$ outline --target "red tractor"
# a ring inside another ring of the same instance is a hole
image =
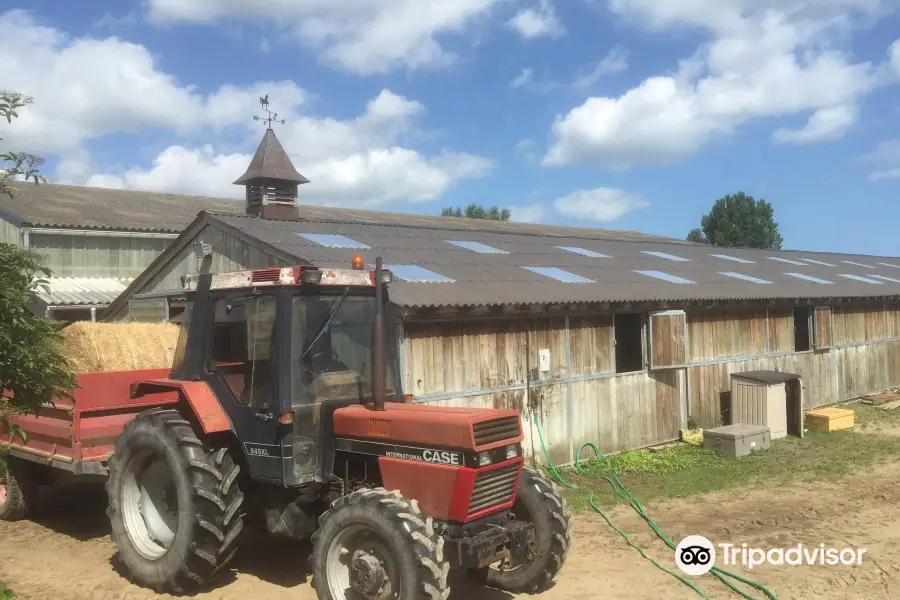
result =
[[[570,542],[570,516],[556,486],[536,470],[523,466],[521,416],[513,411],[437,407],[411,404],[402,395],[394,347],[388,336],[385,283],[392,278],[378,258],[373,270],[354,257],[353,269],[330,269],[305,266],[186,276],[187,307],[172,372],[148,379],[146,372],[109,373],[73,406],[48,407],[15,423],[31,436],[12,440],[7,473],[0,476],[0,519],[25,518],[34,488],[54,467],[78,475],[107,475],[108,513],[121,560],[132,580],[161,592],[187,592],[212,580],[234,557],[244,522],[272,533],[313,541],[312,584],[320,599],[447,599],[449,569],[462,569],[486,585],[514,592],[537,592],[552,580],[563,564]],[[126,381],[127,398],[116,395]]]

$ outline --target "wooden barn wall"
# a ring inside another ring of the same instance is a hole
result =
[[[609,314],[549,318],[454,321],[416,321],[402,323],[404,391],[414,395],[417,402],[453,406],[512,409],[522,414],[525,430],[524,451],[539,461],[543,460],[531,417],[537,411],[554,463],[571,462],[582,442],[595,442],[604,453],[626,450],[672,441],[692,416],[705,428],[727,423],[731,373],[767,368],[799,374],[803,379],[806,408],[818,407],[900,385],[900,307],[867,306],[836,307],[832,334],[834,346],[826,351],[795,353],[793,312],[792,308],[687,310],[687,367],[655,370],[619,375],[615,373],[613,317]],[[541,350],[549,350],[549,371],[539,370]],[[858,332],[848,338],[847,331]]]
[[[168,247],[172,240],[165,238],[134,237],[125,235],[116,236],[62,235],[32,232],[29,236],[29,245],[30,249],[46,256],[54,277],[137,277]]]
[[[262,251],[209,224],[195,237],[212,245],[212,256],[211,271],[216,272],[273,266],[288,266],[286,262]],[[198,272],[198,261],[190,244],[175,255],[163,269],[136,293],[181,289],[181,276]]]
[[[19,228],[10,222],[0,218],[0,243],[11,244],[17,246],[22,246],[21,232]]]

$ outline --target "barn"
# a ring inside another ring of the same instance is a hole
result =
[[[552,460],[569,463],[582,442],[594,441],[606,452],[646,447],[674,440],[689,421],[707,428],[730,421],[730,374],[769,369],[800,375],[806,409],[900,385],[900,258],[785,251],[713,248],[634,232],[482,221],[306,206],[298,204],[298,186],[308,181],[296,171],[270,129],[245,174],[234,182],[247,188],[243,213],[203,210],[109,307],[106,319],[165,319],[184,309],[181,278],[190,273],[291,265],[348,266],[356,254],[370,262],[380,255],[394,275],[390,297],[404,391],[418,402],[438,405],[515,408],[529,421],[537,414],[546,432]],[[152,194],[107,190],[136,205],[152,202]],[[525,449],[539,455],[531,427]]]

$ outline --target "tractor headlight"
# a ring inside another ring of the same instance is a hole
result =
[[[513,445],[506,446],[506,459],[509,460],[516,458],[518,455],[518,449],[517,445],[513,444]]]
[[[480,467],[484,467],[490,465],[492,461],[491,460],[490,452],[485,451],[478,454],[478,463]]]

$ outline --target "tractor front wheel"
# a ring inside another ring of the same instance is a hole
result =
[[[485,585],[513,593],[532,593],[543,590],[554,578],[563,565],[570,545],[571,520],[565,501],[561,496],[556,485],[535,469],[525,467],[522,472],[516,500],[511,511],[516,519],[531,522],[535,527],[535,546],[532,556],[523,564],[513,567],[505,565],[494,565],[473,571],[473,575]]]
[[[449,594],[447,579],[449,567],[443,556],[443,539],[434,531],[432,520],[422,514],[416,502],[408,500],[399,493],[379,488],[354,492],[337,500],[320,518],[320,529],[313,535],[312,584],[320,600],[446,600]]]
[[[111,459],[107,487],[112,537],[129,577],[138,583],[160,592],[184,592],[207,583],[229,562],[236,552],[236,541],[243,524],[239,510],[244,499],[236,481],[239,470],[225,448],[210,448],[198,439],[190,424],[176,411],[155,409],[140,414],[126,425],[116,443],[115,452]]]
[[[27,518],[37,489],[32,478],[27,464],[7,455],[5,466],[0,465],[0,520],[7,521],[18,521]]]

